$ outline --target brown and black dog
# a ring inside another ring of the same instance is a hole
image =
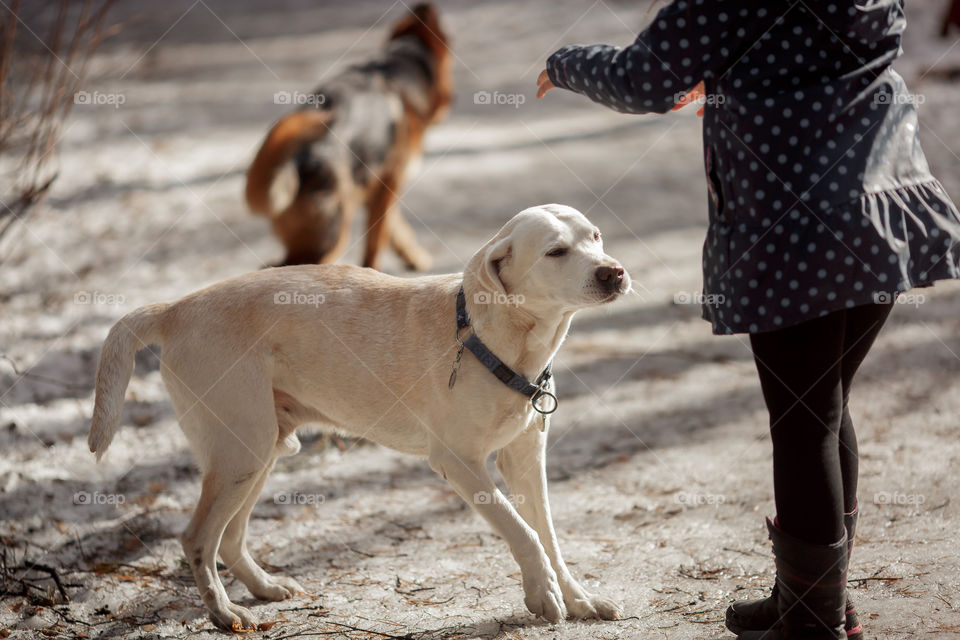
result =
[[[421,155],[421,141],[426,128],[446,115],[452,97],[452,57],[436,11],[430,4],[419,4],[395,25],[382,54],[367,62],[351,66],[313,93],[310,105],[285,116],[271,129],[247,173],[246,201],[253,212],[271,217],[274,231],[288,250],[283,264],[333,263],[346,248],[353,212],[362,204],[368,209],[363,266],[380,268],[380,253],[389,244],[410,269],[429,269],[430,257],[417,243],[413,232],[396,205],[408,164]]]

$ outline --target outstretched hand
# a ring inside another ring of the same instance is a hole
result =
[[[541,98],[551,89],[556,88],[549,76],[548,72],[545,68],[539,75],[537,79],[537,99]]]
[[[703,80],[683,96],[671,110],[672,111],[678,110],[691,103],[705,97],[704,83]],[[698,117],[703,117],[704,113],[704,107],[701,107],[697,112]]]

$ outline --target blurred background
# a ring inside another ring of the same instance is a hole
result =
[[[700,253],[707,220],[700,123],[692,108],[663,116],[622,116],[562,90],[536,101],[535,80],[551,52],[571,42],[629,44],[659,8],[646,1],[443,1],[437,3],[455,55],[455,99],[448,119],[427,131],[423,163],[407,183],[400,205],[441,273],[455,271],[513,214],[531,205],[556,201],[579,208],[603,230],[606,249],[632,273],[638,296],[579,316],[557,364],[561,408],[553,423],[549,468],[557,528],[572,568],[589,586],[624,601],[628,620],[568,623],[560,631],[533,619],[523,608],[518,572],[503,543],[421,462],[378,448],[306,434],[304,452],[280,463],[255,511],[250,532],[255,556],[301,579],[316,597],[255,606],[284,623],[266,637],[317,627],[349,637],[370,637],[342,626],[409,637],[720,637],[723,607],[733,598],[760,594],[773,573],[761,517],[772,513],[766,418],[746,337],[715,337],[699,317]],[[142,351],[128,395],[124,424],[106,460],[96,466],[85,444],[97,355],[107,329],[126,312],[144,303],[166,300],[279,260],[284,252],[265,219],[250,215],[243,200],[244,174],[270,125],[291,108],[274,100],[277,92],[308,92],[350,64],[374,55],[408,7],[404,1],[201,0],[15,3],[0,1],[0,174],[4,175],[0,233],[0,531],[5,561],[0,567],[0,631],[20,636],[178,637],[212,634],[176,540],[195,502],[199,482],[160,380],[156,355]],[[851,579],[870,637],[907,638],[921,632],[959,638],[960,564],[955,553],[960,447],[960,285],[947,281],[900,304],[863,369],[852,404],[861,439],[862,535]],[[955,201],[960,201],[960,26],[943,31],[951,0],[912,0],[899,70],[918,99],[923,144],[931,167]],[[323,497],[306,504],[277,502],[278,491]],[[241,585],[228,582],[228,592],[249,607]],[[402,275],[400,262],[390,255],[384,269]],[[359,242],[340,261],[360,262]]]

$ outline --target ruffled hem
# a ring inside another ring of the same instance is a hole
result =
[[[960,215],[939,181],[935,179],[928,181],[882,192],[866,194],[860,198],[861,212],[865,218],[869,219],[875,230],[886,240],[901,266],[901,282],[905,290],[915,286],[913,274],[909,271],[911,246],[907,224],[908,220],[913,223],[913,228],[925,238],[933,228],[947,232],[955,241],[960,241]],[[919,213],[911,209],[910,202],[916,202],[921,209]],[[925,224],[932,221],[932,225]]]
[[[717,274],[717,242],[705,258],[705,300],[716,302],[702,306],[702,317],[712,323],[714,334],[757,333],[780,329],[836,311],[861,305],[890,302],[914,287],[930,286],[936,281],[960,278],[960,214],[938,180],[933,179],[895,189],[871,193],[819,215],[794,216],[786,232],[779,235],[739,229],[735,223],[718,236],[727,245],[722,274]]]
[[[768,321],[762,324],[758,323],[756,328],[747,329],[731,327],[720,322],[711,316],[707,306],[703,304],[701,318],[712,323],[712,331],[714,335],[731,335],[747,333],[763,333],[778,330],[826,315],[838,311],[871,304],[888,304],[894,302],[917,305],[923,302],[923,298],[901,298],[907,291],[917,288],[932,287],[936,282],[960,278],[960,275],[935,278],[925,282],[916,282],[909,287],[891,292],[880,292],[866,296],[858,296],[844,300],[838,299],[819,308],[818,312],[799,315],[785,319],[779,325]]]

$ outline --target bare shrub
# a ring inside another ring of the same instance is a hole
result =
[[[56,165],[53,153],[64,121],[74,103],[90,57],[106,34],[105,17],[114,0],[65,0],[23,3],[19,0],[12,0],[0,9],[0,239],[17,222],[35,208],[56,178]]]

